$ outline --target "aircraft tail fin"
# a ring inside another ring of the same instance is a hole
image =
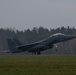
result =
[[[16,46],[18,46],[14,43],[15,42],[11,40],[13,39],[7,39],[7,43],[10,51],[11,52],[13,53],[17,51]]]
[[[18,45],[23,45],[18,39],[14,38],[13,41]]]

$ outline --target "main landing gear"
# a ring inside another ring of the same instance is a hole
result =
[[[41,54],[40,50],[38,53],[37,51],[37,55],[40,55]]]
[[[37,52],[32,52],[32,54],[37,55],[41,55],[41,52],[39,51]]]

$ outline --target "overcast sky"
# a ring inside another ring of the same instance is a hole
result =
[[[1,27],[4,28],[13,28],[15,27],[17,29],[22,30],[30,28],[32,29],[34,27],[38,27],[42,26],[46,28],[57,28],[63,26],[67,27],[66,26],[74,27],[72,26],[76,27],[76,0],[0,0],[0,29]]]

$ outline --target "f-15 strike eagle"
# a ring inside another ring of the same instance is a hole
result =
[[[55,44],[61,42],[70,40],[76,38],[76,35],[66,35],[61,33],[57,33],[55,34],[54,34],[47,38],[43,40],[33,43],[25,45],[22,44],[19,40],[15,39],[11,40],[13,39],[7,39],[7,41],[9,48],[10,52],[13,53],[23,52],[26,51],[31,52],[35,54],[41,54],[41,51],[43,51],[54,47]]]

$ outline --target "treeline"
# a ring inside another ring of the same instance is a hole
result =
[[[76,35],[76,28],[72,27],[72,28],[68,26],[69,27],[63,27],[65,26],[59,28],[53,29],[51,27],[49,31],[47,28],[39,27],[40,28],[34,27],[33,29],[29,29],[22,31],[17,30],[15,29],[11,29],[7,28],[7,29],[0,28],[0,50],[7,50],[8,48],[6,39],[9,38],[18,38],[23,44],[27,44],[32,43],[38,41],[42,39],[44,39],[55,33],[60,33],[69,34]]]

